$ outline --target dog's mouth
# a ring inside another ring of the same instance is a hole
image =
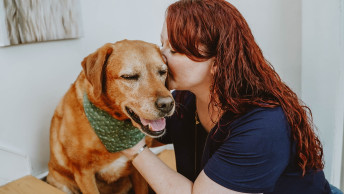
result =
[[[165,133],[165,130],[166,122],[165,118],[161,118],[156,120],[149,120],[141,118],[131,109],[129,107],[125,107],[126,110],[129,115],[132,119],[133,120],[141,126],[141,130],[148,135],[155,138],[160,137]]]

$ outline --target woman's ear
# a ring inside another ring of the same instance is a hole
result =
[[[214,59],[211,60],[213,60],[210,70],[211,75],[213,75],[217,72],[217,68],[218,68],[217,64],[216,64]]]

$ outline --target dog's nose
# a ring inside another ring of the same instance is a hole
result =
[[[174,101],[173,98],[169,97],[160,97],[156,100],[155,104],[158,110],[163,111],[161,112],[167,113],[171,111],[174,105]]]

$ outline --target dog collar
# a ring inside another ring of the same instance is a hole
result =
[[[124,150],[132,147],[138,143],[145,136],[140,130],[133,126],[131,122],[127,120],[125,121],[121,121],[114,118],[109,114],[105,111],[100,109],[90,102],[86,93],[85,92],[83,99],[83,104],[85,113],[87,118],[95,132],[103,144],[109,152],[116,152]]]

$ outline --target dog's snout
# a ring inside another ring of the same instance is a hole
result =
[[[173,98],[169,97],[160,97],[156,100],[155,104],[157,109],[165,113],[167,113],[171,111],[174,105],[174,101]]]

